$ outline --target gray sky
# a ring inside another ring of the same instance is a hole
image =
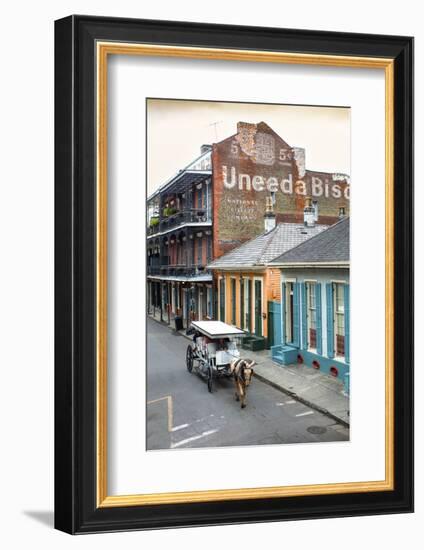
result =
[[[254,123],[264,121],[291,146],[303,147],[306,152],[306,167],[309,169],[350,174],[350,108],[254,104],[167,100],[148,100],[147,118],[148,122],[148,195],[172,176],[199,155],[201,145],[215,143],[235,134],[238,121]]]

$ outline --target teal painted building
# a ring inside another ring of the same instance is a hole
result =
[[[273,360],[282,365],[301,363],[336,377],[344,384],[345,390],[349,393],[350,357],[350,291],[349,268],[349,218],[344,218],[334,225],[275,259],[269,265],[281,268],[281,309],[279,317],[281,324],[276,331],[281,342],[273,346],[271,350]]]

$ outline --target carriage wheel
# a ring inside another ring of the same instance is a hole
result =
[[[211,394],[213,390],[213,371],[211,367],[209,367],[208,369],[207,384],[208,390]]]
[[[186,364],[188,372],[190,372],[191,374],[193,367],[193,351],[190,345],[187,347],[186,358]]]

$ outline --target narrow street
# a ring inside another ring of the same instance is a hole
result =
[[[285,394],[254,378],[248,392],[246,408],[242,410],[234,398],[234,386],[232,380],[226,379],[216,380],[213,393],[209,393],[205,381],[195,373],[190,374],[186,369],[185,356],[189,340],[148,317],[147,324],[148,369],[147,376],[147,449],[185,448],[300,443],[348,440],[348,430],[328,417],[308,407]]]

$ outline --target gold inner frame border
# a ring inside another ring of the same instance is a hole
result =
[[[97,242],[96,266],[97,278],[97,296],[96,374],[97,384],[96,435],[97,507],[112,507],[221,501],[264,498],[272,498],[382,491],[394,490],[394,367],[393,363],[394,343],[394,120],[394,59],[382,58],[278,52],[177,46],[97,41],[96,46],[97,80],[96,98],[97,102],[97,174],[96,179],[97,195],[96,222]],[[128,55],[241,61],[360,68],[384,69],[385,75],[385,294],[385,480],[307,485],[244,488],[178,492],[119,495],[109,496],[107,490],[107,183],[107,64],[109,55]]]

